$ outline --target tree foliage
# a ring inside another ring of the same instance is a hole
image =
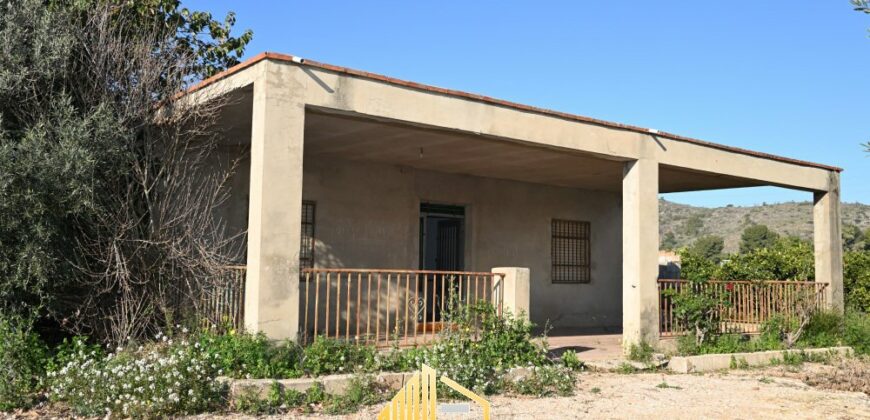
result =
[[[847,305],[858,310],[866,313],[870,313],[870,251],[851,251],[844,254],[844,284],[845,300]]]
[[[741,236],[740,253],[747,253],[757,249],[772,247],[777,241],[780,235],[763,224],[754,224],[745,228]]]
[[[221,230],[209,211],[220,202],[224,173],[202,177],[202,170],[215,142],[211,126],[219,100],[195,104],[178,95],[189,83],[236,63],[251,35],[231,36],[232,13],[221,23],[205,13],[179,8],[179,1],[151,0],[138,2],[94,0],[64,1],[13,0],[0,3],[0,140],[0,310],[27,316],[49,316],[68,329],[115,341],[147,333],[157,318],[167,322],[169,294],[190,294],[203,285],[196,280],[217,274],[211,269],[226,256],[218,241],[201,233]],[[185,299],[173,298],[176,306]]]
[[[863,231],[857,226],[850,224],[844,224],[842,228],[842,242],[845,250],[859,251],[864,250],[870,250],[870,229]]]
[[[696,214],[691,216],[684,221],[682,228],[685,235],[690,236],[695,236],[700,233],[704,226],[704,221],[701,216]]]
[[[669,231],[663,236],[661,241],[660,248],[664,250],[674,250],[677,246],[677,241],[675,236],[673,232]]]
[[[711,280],[784,280],[811,281],[815,280],[814,265],[814,251],[811,243],[794,238],[780,238],[773,247],[759,248],[748,253],[727,255],[720,263],[695,252],[691,249],[680,249],[681,263],[681,278],[696,282]],[[847,251],[844,256],[844,288],[846,305],[863,312],[870,312],[870,250]]]
[[[722,237],[713,235],[707,235],[699,238],[692,244],[690,248],[693,253],[699,256],[717,263],[721,259],[724,248],[724,240]]]

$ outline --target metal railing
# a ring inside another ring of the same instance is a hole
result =
[[[716,314],[720,324],[721,332],[728,332],[750,334],[759,334],[762,330],[763,324],[775,316],[790,318],[796,316],[801,307],[822,308],[826,305],[825,290],[827,284],[808,281],[711,281],[695,284],[685,280],[678,280],[658,279],[660,332],[662,337],[681,335],[687,333],[687,327],[676,314],[673,300],[666,291],[671,290],[679,292],[688,287],[702,288],[713,296],[720,296],[727,303],[719,307]]]
[[[483,301],[493,304],[500,316],[503,309],[503,274],[482,272],[370,269],[338,269],[310,268],[303,269],[300,284],[301,301],[300,332],[303,342],[310,342],[317,336],[321,336],[383,346],[397,343],[402,346],[422,344],[432,341],[445,326],[444,317],[451,304],[464,306]]]
[[[229,329],[242,330],[244,322],[245,280],[246,266],[227,266],[220,281],[216,282],[214,290],[204,290],[202,300],[201,308],[199,316],[211,325],[223,329]]]

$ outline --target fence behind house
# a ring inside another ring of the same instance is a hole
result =
[[[213,290],[204,291],[200,316],[210,324],[219,328],[229,328],[239,330],[243,328],[245,280],[246,266],[226,266],[224,271],[224,275]]]
[[[662,337],[682,335],[687,332],[687,326],[676,316],[673,299],[667,295],[666,290],[682,291],[687,287],[702,288],[716,296],[722,296],[729,304],[718,307],[718,315],[722,332],[730,332],[752,334],[760,333],[765,322],[778,315],[788,318],[796,316],[801,307],[821,308],[826,304],[824,291],[827,284],[808,281],[711,281],[695,284],[685,280],[676,280],[658,279],[659,296],[660,330]]]

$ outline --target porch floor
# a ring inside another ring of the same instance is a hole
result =
[[[611,360],[623,358],[621,341],[622,337],[621,332],[591,332],[587,330],[572,328],[558,328],[551,331],[548,335],[548,342],[551,354],[558,356],[570,349],[575,351],[581,361],[590,361]]]

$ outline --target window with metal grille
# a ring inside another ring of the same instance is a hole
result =
[[[300,268],[313,268],[314,264],[315,227],[315,214],[316,204],[312,201],[303,201],[302,206],[302,229],[301,236],[300,259]]]
[[[552,226],[551,240],[552,248],[552,283],[589,283],[591,279],[590,246],[590,222],[552,219]]]

